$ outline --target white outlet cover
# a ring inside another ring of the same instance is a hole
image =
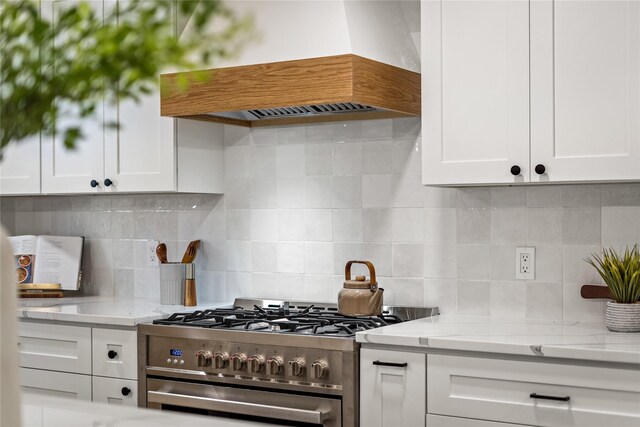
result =
[[[535,280],[535,247],[516,247],[516,255],[515,259],[516,265],[516,279],[521,280]],[[528,256],[528,261],[522,260]]]
[[[146,255],[147,261],[147,266],[152,267],[158,266],[159,262],[156,253],[156,249],[159,243],[159,242],[154,240],[150,240],[147,244],[147,251]]]

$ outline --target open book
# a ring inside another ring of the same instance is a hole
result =
[[[60,283],[63,290],[77,290],[80,285],[80,280],[83,244],[84,237],[54,236],[43,236],[26,235],[9,237],[16,260],[17,283],[21,284],[34,283]]]

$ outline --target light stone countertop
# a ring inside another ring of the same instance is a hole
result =
[[[135,298],[97,296],[93,297],[41,298],[33,298],[17,299],[17,315],[19,319],[27,319],[57,321],[98,324],[117,326],[134,326],[140,323],[150,322],[157,319],[165,318],[176,312],[191,312],[198,310],[228,306],[232,306],[232,302],[200,302],[198,306],[192,307],[187,307],[180,305],[162,305],[158,302],[143,298]]]
[[[268,424],[242,420],[209,416],[190,415],[168,411],[162,411],[140,408],[119,406],[115,407],[105,404],[57,397],[32,394],[24,391],[21,395],[22,421],[22,427],[85,427],[89,426],[98,427],[229,427],[264,427],[275,424]]]
[[[441,315],[435,317],[425,318],[358,333],[356,337],[358,342],[385,345],[414,347],[430,349],[455,350],[569,359],[640,364],[640,333],[619,333],[609,332],[603,323],[593,323],[549,321],[514,320],[475,316]]]

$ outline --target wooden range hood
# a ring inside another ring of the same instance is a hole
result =
[[[417,73],[351,54],[216,69],[161,75],[161,115],[165,116],[217,122],[246,126],[260,126],[346,120],[355,120],[413,116],[419,116],[421,111],[421,75]],[[177,79],[181,74],[190,82],[186,90],[177,89]]]

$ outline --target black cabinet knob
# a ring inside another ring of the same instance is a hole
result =
[[[109,350],[107,354],[108,358],[113,360],[114,359],[116,358],[118,354],[117,352],[113,350]]]
[[[511,174],[515,176],[517,176],[521,174],[521,168],[517,165],[513,165],[510,170]]]
[[[90,185],[93,188],[97,187],[98,186],[99,186],[98,180],[97,182],[94,178],[94,180],[91,180]]]
[[[104,180],[104,185],[107,187],[111,186],[114,183],[108,178]]]
[[[537,174],[540,175],[544,174],[546,170],[545,166],[541,164],[539,164],[535,166],[535,169],[534,169]]]
[[[123,387],[121,390],[121,392],[123,396],[127,396],[131,393],[131,389],[127,387]]]

